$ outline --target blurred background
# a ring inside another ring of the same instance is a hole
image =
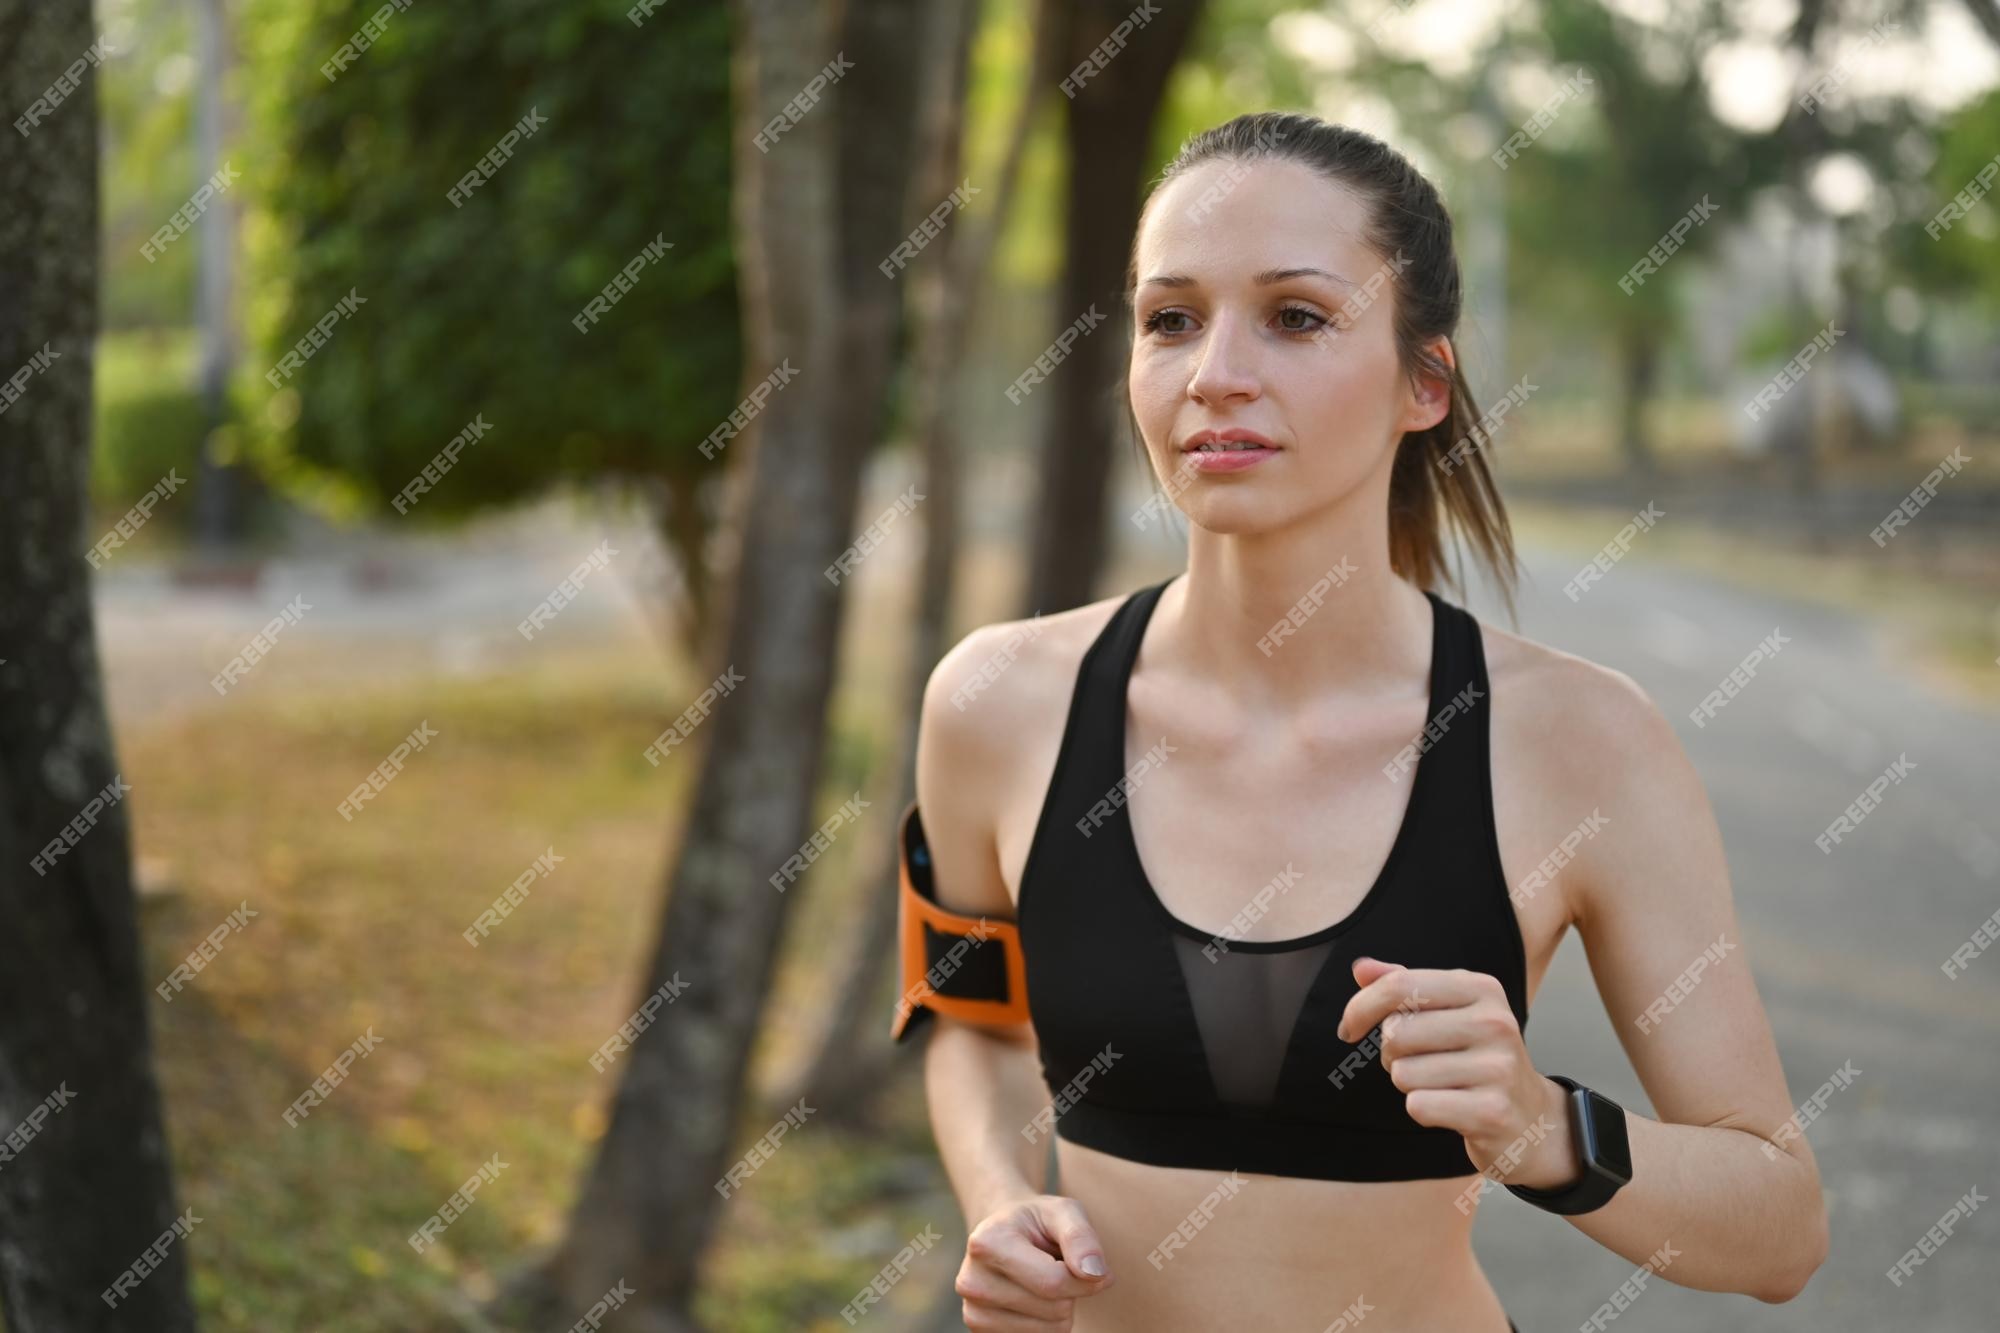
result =
[[[1122,274],[1144,192],[1185,137],[1245,111],[1297,107],[1383,135],[1438,181],[1455,216],[1469,293],[1458,349],[1481,408],[1526,562],[1518,629],[1633,675],[1676,723],[1722,822],[1745,940],[1797,1100],[1838,1083],[1802,1120],[1824,1172],[1834,1249],[1804,1294],[1782,1307],[1655,1284],[1620,1319],[1632,1330],[1993,1329],[1996,1220],[1980,1211],[1900,1283],[1885,1274],[1969,1190],[2000,1179],[2000,958],[1980,959],[2000,897],[2000,461],[2000,7],[1988,0],[1356,0],[525,3],[0,0],[0,595],[0,1135],[0,1308],[14,1333],[88,1329],[685,1329],[955,1329],[964,1227],[935,1155],[912,1047],[891,1047],[894,816],[911,797],[911,727],[929,668],[970,627],[1123,593],[1181,567],[1185,534],[1128,435]],[[1558,1221],[1494,1194],[1474,1234],[1489,1275],[1524,1330],[1586,1321],[1630,1267]],[[1537,998],[1532,1053],[1647,1112],[1572,936]],[[1786,645],[1708,716],[1697,710],[1775,629]],[[1493,589],[1469,587],[1469,605],[1508,625]],[[1817,843],[1857,801],[1866,821]]]

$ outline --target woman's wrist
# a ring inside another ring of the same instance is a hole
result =
[[[1536,1190],[1557,1190],[1574,1183],[1584,1174],[1576,1150],[1570,1098],[1567,1090],[1543,1074],[1536,1077],[1544,1100],[1534,1124],[1551,1125],[1555,1128],[1545,1133],[1524,1152],[1513,1170],[1506,1173],[1504,1183]]]

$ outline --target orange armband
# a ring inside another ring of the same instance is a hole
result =
[[[900,868],[898,930],[901,989],[890,1030],[893,1042],[903,1042],[932,1011],[970,1023],[1015,1024],[1029,1021],[1024,960],[1016,921],[999,918],[966,916],[943,907],[936,901],[931,859],[915,800],[902,815],[898,836]]]

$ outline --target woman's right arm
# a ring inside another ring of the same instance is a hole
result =
[[[1112,1279],[1084,1272],[1086,1259],[1102,1269],[1102,1248],[1075,1201],[1045,1194],[1048,1141],[1025,1133],[1050,1101],[1031,1024],[972,1024],[932,1012],[922,1035],[925,1090],[934,1137],[971,1234],[956,1288],[965,1299],[967,1327],[1006,1326],[1026,1315],[1066,1329],[1075,1297],[1102,1290]],[[1008,715],[1011,691],[991,687],[968,699],[965,687],[1008,636],[1009,626],[996,625],[972,632],[941,660],[927,683],[916,746],[916,787],[938,904],[955,912],[1013,920],[1016,916],[998,862],[994,819],[1019,765],[1008,750],[1019,729]]]

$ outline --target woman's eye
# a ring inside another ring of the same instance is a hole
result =
[[[1188,317],[1182,312],[1170,310],[1155,311],[1145,319],[1143,326],[1147,332],[1161,332],[1175,333],[1185,331],[1177,328],[1162,330],[1162,322],[1171,319],[1184,319]]]
[[[1288,332],[1315,333],[1328,325],[1330,321],[1316,312],[1301,306],[1287,306],[1282,308],[1279,315],[1281,326]],[[1287,324],[1283,322],[1287,317],[1296,315],[1312,322],[1301,324]]]

